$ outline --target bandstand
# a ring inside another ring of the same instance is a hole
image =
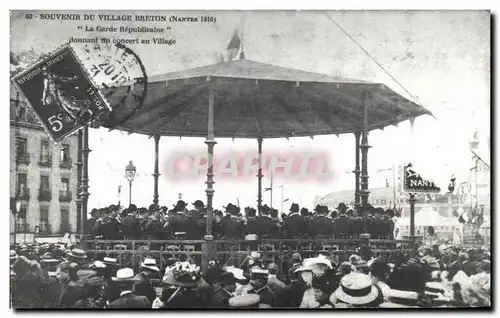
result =
[[[97,248],[102,242],[93,241],[96,254],[122,253],[133,250],[132,259],[141,257],[143,252],[161,259],[181,252],[187,256],[202,257],[204,266],[218,255],[227,261],[249,250],[248,242],[228,242],[214,241],[212,230],[214,185],[213,158],[217,138],[251,138],[256,140],[259,155],[257,181],[257,207],[259,212],[262,205],[262,151],[264,138],[313,137],[317,135],[353,134],[355,145],[355,204],[363,213],[366,227],[368,196],[368,168],[369,132],[408,120],[412,120],[421,115],[432,115],[429,111],[393,91],[384,84],[340,78],[247,60],[242,54],[238,60],[158,75],[149,78],[147,95],[142,106],[138,109],[124,107],[113,112],[113,120],[101,124],[106,128],[147,135],[155,141],[155,153],[153,203],[159,205],[158,183],[159,173],[158,163],[159,141],[161,136],[204,137],[207,146],[208,166],[206,185],[207,207],[206,235],[202,241],[164,241],[108,242],[107,247]],[[316,242],[281,240],[275,242],[268,240],[259,242],[257,248],[271,256],[285,257],[295,251],[325,252],[331,255],[342,255],[353,250],[348,247],[369,240],[369,235],[363,235],[361,240],[323,240],[320,245]],[[78,202],[83,225],[87,214],[88,182],[88,126],[79,132],[79,174],[82,193]],[[393,242],[380,241],[380,253],[390,252]],[[119,98],[120,94],[115,94],[110,98]],[[151,248],[152,244],[161,248]]]

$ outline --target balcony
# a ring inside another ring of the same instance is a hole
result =
[[[61,169],[71,169],[72,167],[72,162],[71,158],[67,158],[67,159],[61,161],[60,166]]]
[[[40,221],[40,223],[37,227],[36,225],[35,233],[40,234],[51,234],[51,227],[48,221]]]
[[[51,191],[49,190],[44,189],[40,189],[39,192],[38,200],[41,201],[51,201],[52,197],[51,196]]]
[[[26,187],[25,188],[21,188],[17,190],[16,197],[21,200],[29,200],[30,198],[30,189]]]
[[[72,200],[72,193],[73,192],[69,191],[60,190],[59,193],[59,201],[62,202],[71,202]]]
[[[47,167],[51,167],[52,165],[52,156],[48,155],[44,156],[40,156],[39,165],[42,166]]]
[[[17,153],[16,159],[16,163],[18,164],[22,164],[29,165],[30,163],[30,154],[28,153],[23,152],[21,153]]]
[[[15,231],[17,233],[25,233],[29,232],[29,224],[23,222],[19,222],[16,224]]]

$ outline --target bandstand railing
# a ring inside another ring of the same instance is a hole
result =
[[[213,240],[214,250],[212,255],[203,254],[204,240],[109,240],[83,239],[80,244],[86,250],[90,258],[101,260],[105,257],[115,257],[120,267],[129,267],[135,270],[139,269],[141,263],[146,257],[155,259],[160,269],[164,268],[171,258],[182,260],[190,260],[200,264],[206,264],[202,258],[207,257],[211,260],[215,259],[228,266],[241,266],[251,251],[258,251],[265,264],[276,263],[282,271],[290,261],[293,253],[299,252],[303,258],[316,256],[320,253],[327,255],[338,264],[349,259],[349,256],[357,252],[357,248],[364,246],[369,246],[371,250],[371,255],[384,259],[389,262],[395,262],[400,257],[412,251],[410,240],[373,240],[351,239],[270,239],[254,241],[236,240]]]

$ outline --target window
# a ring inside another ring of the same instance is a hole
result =
[[[41,144],[41,155],[42,161],[44,161],[48,159],[50,152],[49,147],[49,143],[46,141],[42,141]]]
[[[42,174],[41,178],[40,187],[41,190],[46,191],[50,191],[50,185],[49,176],[43,176]]]
[[[66,196],[69,191],[69,179],[67,178],[62,178],[61,181],[61,188],[62,194],[63,192]]]
[[[61,233],[63,234],[71,231],[71,228],[69,222],[69,211],[67,208],[63,208],[59,211],[61,211],[61,215],[60,232]]]
[[[49,220],[49,211],[48,207],[44,206],[43,206],[41,207],[40,208],[40,221],[43,222],[48,222]]]
[[[386,200],[385,199],[381,199],[380,203],[381,201],[381,204],[385,205],[386,204]]]
[[[69,155],[70,155],[69,149],[69,145],[65,144],[63,144],[61,148],[61,159],[60,157],[61,162],[68,162],[70,157]]]
[[[23,155],[27,153],[27,139],[25,138],[19,137],[17,140],[17,152],[18,156],[21,155]]]
[[[17,188],[18,186],[18,191],[20,194],[24,193],[27,189],[27,174],[23,173],[19,173],[18,176],[18,181]]]

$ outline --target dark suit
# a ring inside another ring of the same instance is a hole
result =
[[[267,238],[269,239],[278,238],[280,233],[280,229],[276,223],[277,222],[273,221],[270,217],[264,215],[257,220],[256,219],[256,224],[257,232],[259,232],[254,234],[256,234],[261,238]]]
[[[93,217],[92,217],[88,219],[85,224],[85,234],[90,234],[94,235],[95,233],[95,229],[97,221],[97,219]]]
[[[135,239],[139,239],[142,232],[139,222],[135,217],[131,215],[127,215],[122,221],[122,227],[121,225],[122,235],[125,237]]]
[[[61,295],[59,299],[57,307],[62,308],[72,308],[75,303],[79,300],[83,298],[84,294],[84,286],[83,282],[79,281],[73,281],[68,283],[68,285],[63,288]]]
[[[253,217],[247,219],[247,223],[245,227],[245,235],[252,234],[257,234],[257,232],[259,232],[257,220],[255,217]]]
[[[198,240],[203,239],[203,238],[205,234],[205,223],[203,219],[195,218],[191,218],[186,221],[187,223],[186,228],[187,226],[187,234],[185,238],[188,240]]]
[[[316,238],[329,238],[333,236],[335,229],[334,222],[333,224],[332,220],[322,215],[320,215],[312,220],[310,224],[310,229],[311,237]]]
[[[286,237],[289,238],[297,238],[295,237],[304,238],[308,233],[308,223],[306,219],[302,216],[298,214],[291,214],[284,222],[283,228]]]
[[[143,296],[139,296],[130,292],[120,296],[117,300],[114,301],[109,304],[108,308],[112,309],[131,308],[151,308],[151,304],[147,298],[147,297]]]
[[[135,295],[147,297],[148,301],[152,304],[152,303],[156,297],[156,293],[154,288],[151,283],[150,279],[143,273],[139,273],[139,274],[135,276],[140,280],[134,284],[133,288],[133,292]]]
[[[231,217],[229,218],[225,218],[221,219],[221,224],[220,222],[222,234],[225,238],[226,239],[243,239],[244,234],[245,230],[245,227],[242,221],[241,221],[235,217]]]

